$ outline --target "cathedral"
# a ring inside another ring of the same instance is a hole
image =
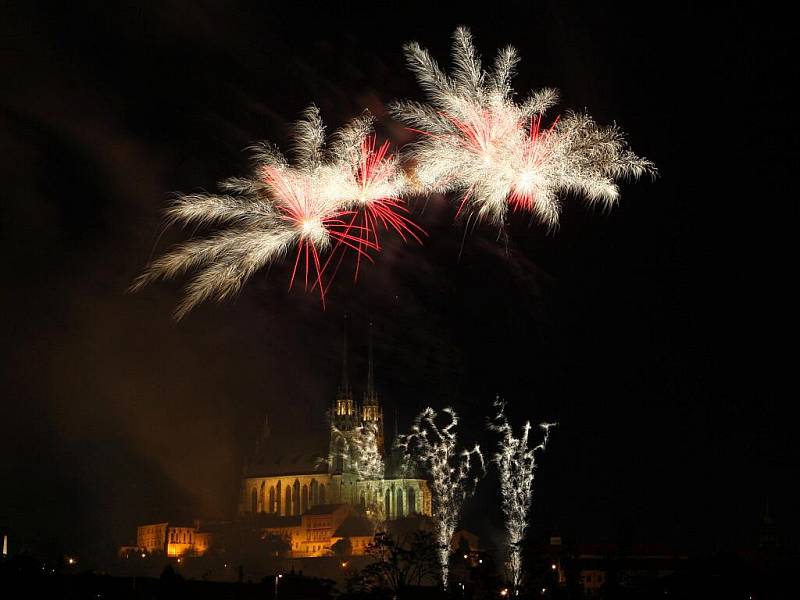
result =
[[[254,453],[244,468],[239,506],[239,516],[257,518],[265,531],[290,539],[292,556],[299,557],[330,555],[332,545],[347,538],[354,554],[359,554],[372,539],[375,522],[431,515],[431,494],[427,481],[402,468],[397,452],[386,452],[384,433],[384,412],[375,388],[371,333],[369,345],[368,369],[362,402],[357,402],[349,382],[347,337],[345,333],[342,379],[337,393],[329,409],[323,435],[306,434],[309,428],[303,427],[303,434],[275,441],[267,419]],[[369,461],[371,469],[363,469],[363,453],[352,441],[360,436],[372,445],[374,457]],[[396,450],[397,431],[390,448]],[[321,425],[326,415],[319,415]]]

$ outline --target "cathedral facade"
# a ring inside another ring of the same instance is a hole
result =
[[[365,545],[365,537],[372,538],[372,531],[367,532],[365,523],[431,515],[431,494],[427,481],[400,467],[396,452],[385,452],[383,409],[375,391],[371,339],[370,343],[368,375],[362,402],[357,402],[349,384],[347,368],[347,344],[345,340],[342,382],[328,412],[324,436],[297,434],[304,439],[292,440],[290,435],[279,444],[271,443],[272,434],[267,420],[253,456],[246,466],[241,486],[239,513],[242,517],[253,516],[269,524],[265,529],[290,538],[293,556],[319,556],[330,552],[330,547],[340,539],[349,538],[354,550]],[[364,439],[372,446],[374,457],[364,459],[365,451],[352,442],[357,438]],[[370,469],[364,470],[362,462],[370,460]],[[396,448],[396,433],[391,448]],[[325,420],[325,415],[319,415],[320,422]]]

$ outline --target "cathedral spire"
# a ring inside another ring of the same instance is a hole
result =
[[[344,316],[343,339],[342,372],[338,393],[339,399],[346,399],[352,397],[352,392],[350,386],[348,368],[348,316],[346,312]]]
[[[379,450],[382,456],[385,450],[384,445],[383,412],[378,400],[378,396],[375,388],[374,371],[373,346],[373,324],[370,320],[369,327],[368,350],[368,368],[366,388],[364,395],[364,400],[361,409],[361,415],[362,423],[373,423],[376,428],[377,440]]]
[[[370,320],[369,327],[368,350],[368,371],[365,398],[365,404],[377,404],[377,394],[375,390],[374,379],[373,343],[373,324]]]

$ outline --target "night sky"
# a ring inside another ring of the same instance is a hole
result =
[[[436,13],[401,2],[350,12],[344,2],[280,11],[265,1],[223,10],[225,3],[172,1],[150,9],[133,2],[75,8],[69,3],[4,3],[0,13],[0,175],[2,183],[3,335],[0,464],[0,524],[36,551],[71,551],[98,557],[133,538],[140,522],[193,516],[228,517],[234,514],[242,465],[267,413],[278,436],[320,422],[340,379],[342,314],[350,313],[351,379],[358,389],[364,379],[368,322],[374,320],[376,377],[391,433],[397,408],[402,431],[422,406],[454,406],[463,416],[462,438],[493,447],[484,423],[498,392],[508,401],[514,421],[559,421],[539,470],[532,536],[561,532],[587,542],[631,539],[702,553],[753,548],[766,501],[786,542],[797,546],[800,460],[796,437],[796,233],[796,118],[788,106],[788,49],[778,15],[760,17],[748,8],[700,15],[693,5],[640,3],[634,10],[573,2],[488,3],[481,9]],[[281,264],[254,277],[235,301],[201,306],[178,325],[170,318],[186,280],[155,285],[133,296],[124,291],[148,261],[188,234],[161,230],[161,211],[175,192],[213,190],[220,179],[249,172],[247,146],[265,138],[287,148],[287,126],[313,101],[332,130],[367,108],[379,117],[379,134],[402,145],[411,135],[384,113],[391,99],[422,97],[402,59],[402,42],[415,39],[446,64],[453,29],[468,25],[485,59],[510,42],[521,54],[516,90],[555,86],[563,93],[559,111],[586,108],[599,123],[620,123],[636,152],[655,161],[661,176],[623,184],[621,205],[608,214],[569,198],[559,231],[550,234],[515,216],[505,244],[488,225],[464,234],[451,198],[418,199],[415,209],[430,236],[423,245],[390,243],[356,282],[340,273],[323,311],[318,297],[299,288],[287,293],[288,269]],[[490,541],[500,530],[493,476],[466,510],[466,522]]]

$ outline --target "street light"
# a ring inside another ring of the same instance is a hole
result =
[[[275,592],[274,596],[276,600],[278,596],[278,585],[279,581],[283,576],[283,574],[277,574],[275,577]]]

